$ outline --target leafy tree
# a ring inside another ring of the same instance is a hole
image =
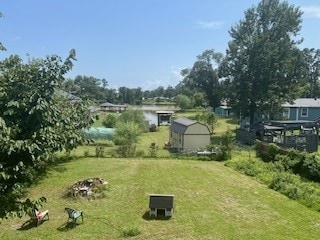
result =
[[[302,93],[302,97],[309,97],[311,98],[320,97],[320,87],[319,83],[320,77],[320,49],[309,48],[305,48],[302,52],[303,52],[304,64],[304,77],[303,86],[307,86],[304,93]]]
[[[182,70],[181,75],[184,76],[183,83],[184,81],[185,86],[189,88],[205,94],[206,100],[210,106],[214,108],[220,105],[221,97],[221,89],[219,81],[218,67],[222,61],[223,57],[222,53],[217,53],[212,50],[205,50],[201,55],[197,56],[197,60],[191,69],[186,69]]]
[[[232,38],[227,51],[227,57],[222,68],[228,89],[228,99],[230,106],[237,110],[240,115],[250,117],[250,123],[253,123],[255,113],[269,114],[278,110],[283,102],[289,101],[295,98],[297,88],[302,72],[302,56],[301,52],[297,47],[301,40],[296,39],[301,27],[301,17],[302,13],[299,8],[288,4],[286,1],[281,2],[278,0],[262,0],[257,7],[252,7],[245,11],[245,18],[231,28],[229,32]]]
[[[91,122],[87,106],[82,102],[70,102],[57,91],[63,82],[64,76],[72,67],[72,62],[75,58],[74,49],[63,63],[59,56],[49,56],[44,59],[35,59],[26,64],[17,56],[12,56],[0,62],[0,185],[0,196],[1,200],[0,213],[0,218],[11,216],[21,216],[32,207],[40,204],[46,198],[41,198],[35,201],[28,199],[24,201],[21,198],[30,184],[36,180],[39,173],[45,170],[46,164],[53,160],[53,154],[58,151],[69,151],[85,141],[82,130],[88,126]]]
[[[129,123],[133,122],[137,124],[138,125],[141,132],[147,132],[148,130],[147,122],[145,120],[144,114],[142,110],[140,109],[128,109],[119,116],[118,121],[119,122],[125,123]]]
[[[216,122],[217,124],[217,119],[215,115],[215,113],[210,111],[209,113],[207,110],[206,115],[206,124],[208,125],[211,132],[212,133],[213,133],[215,126]]]
[[[126,157],[131,157],[135,156],[136,150],[136,144],[138,143],[140,135],[144,132],[148,132],[148,127],[144,117],[143,111],[139,109],[128,109],[120,115],[116,124],[115,144],[119,145],[118,152],[121,156]]]
[[[166,90],[165,88],[164,95],[164,97],[169,98],[171,98],[175,96],[175,90],[172,86],[168,86]]]
[[[123,103],[132,104],[141,104],[143,95],[141,88],[135,88],[131,89],[126,87],[120,87],[118,90],[118,98],[119,102]]]
[[[204,107],[206,104],[205,98],[205,94],[201,92],[197,92],[193,94],[194,104],[195,107]]]
[[[135,156],[136,148],[136,144],[137,144],[139,140],[139,136],[140,136],[142,132],[138,124],[134,122],[118,122],[116,128],[115,143],[119,146],[117,150],[118,153],[123,157],[133,157]]]
[[[180,94],[175,97],[176,104],[183,110],[191,109],[193,106],[192,98],[191,100],[188,96],[181,94]]]
[[[83,99],[87,100],[91,100],[104,101],[106,97],[106,95],[105,90],[107,85],[107,81],[104,79],[100,79],[90,76],[91,77],[79,75],[75,77],[74,82],[74,83],[77,87],[77,91],[75,94]]]

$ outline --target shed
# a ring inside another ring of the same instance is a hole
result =
[[[176,149],[179,151],[190,150],[196,150],[200,148],[204,148],[210,144],[210,140],[211,136],[208,126],[204,124],[197,121],[186,118],[179,118],[174,120],[169,129],[170,132],[169,136],[169,140],[171,148]]]
[[[169,194],[150,194],[149,197],[149,202],[150,216],[154,216],[157,217],[159,213],[160,215],[162,211],[165,217],[170,217],[173,215],[174,199],[174,195]]]

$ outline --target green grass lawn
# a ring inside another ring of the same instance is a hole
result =
[[[175,159],[163,148],[164,142],[168,140],[168,127],[160,127],[157,132],[143,134],[137,150],[144,150],[147,156],[149,147],[152,142],[159,146],[158,159],[146,158],[135,158],[131,159],[115,158],[111,156],[112,148],[106,148],[106,158],[95,158],[95,145],[80,147],[71,153],[73,161],[61,163],[51,167],[46,177],[32,187],[29,192],[29,197],[36,198],[44,196],[48,199],[43,208],[49,210],[50,220],[45,222],[38,227],[20,228],[30,217],[17,218],[4,220],[0,225],[0,239],[122,239],[124,231],[139,230],[140,234],[129,239],[245,239],[306,239],[319,239],[320,233],[320,214],[290,199],[247,176],[241,174],[219,162]],[[96,177],[100,177],[109,183],[105,198],[92,200],[84,199],[72,199],[64,197],[65,191],[77,181]],[[152,193],[160,193],[175,194],[173,218],[167,220],[157,220],[149,218],[148,197]],[[84,210],[84,224],[80,220],[75,228],[66,228],[67,214],[64,210],[65,206]],[[219,119],[214,137],[218,139],[228,128],[235,129],[236,125],[233,119]],[[234,152],[234,158],[247,158],[256,156],[252,150],[248,149],[241,152]],[[98,143],[103,144],[103,140]]]
[[[319,214],[249,178],[217,162],[189,160],[159,159],[125,159],[103,158],[81,158],[54,166],[40,183],[30,189],[30,197],[46,196],[48,200],[44,208],[49,209],[50,219],[39,226],[28,229],[19,229],[28,218],[4,220],[0,226],[0,239],[117,239],[122,238],[123,229],[137,229],[142,233],[130,239],[280,239],[319,239],[320,231],[320,218]],[[64,191],[75,182],[92,177],[101,177],[107,181],[109,186],[105,198],[92,200],[82,199],[76,200],[63,198]],[[148,197],[149,193],[166,193],[175,195],[174,214],[170,220],[153,220],[148,217]],[[65,206],[84,210],[84,224],[80,222],[74,229],[64,227],[68,217],[64,211]]]

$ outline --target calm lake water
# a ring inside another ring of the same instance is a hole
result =
[[[149,121],[149,124],[156,124],[156,125],[158,124],[157,120],[158,122],[156,111],[174,111],[174,112],[179,110],[181,109],[177,107],[172,105],[142,105],[140,106],[131,106],[134,108],[143,110],[145,118]]]

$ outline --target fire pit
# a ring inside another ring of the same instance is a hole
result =
[[[100,178],[91,178],[83,180],[82,180],[75,183],[69,188],[67,192],[67,196],[78,197],[78,196],[85,197],[93,197],[95,198],[104,196],[104,192],[107,188],[108,182],[104,181],[104,179]]]

